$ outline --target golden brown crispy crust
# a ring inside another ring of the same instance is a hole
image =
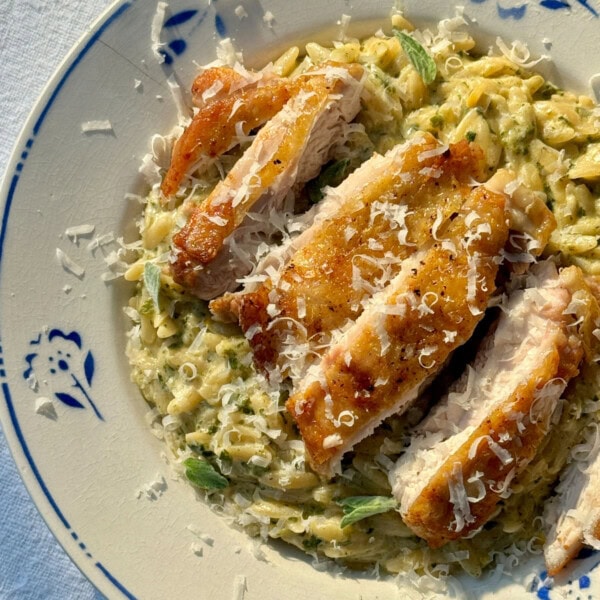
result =
[[[193,290],[195,286],[196,269],[208,264],[215,258],[223,246],[224,241],[242,221],[255,202],[265,194],[302,154],[317,118],[326,110],[332,96],[340,92],[344,83],[341,78],[316,73],[293,80],[284,80],[286,85],[282,99],[289,93],[293,101],[303,92],[297,113],[284,131],[267,125],[259,133],[252,144],[260,154],[260,148],[275,149],[265,163],[254,162],[251,166],[238,162],[226,177],[201,204],[194,208],[186,224],[173,238],[173,255],[172,270],[175,281]],[[244,102],[252,103],[250,107],[240,104],[232,120],[228,115],[225,123],[242,121],[245,129],[249,123],[248,131],[267,119],[249,120],[246,113],[267,114],[268,120],[283,107],[277,102],[268,102],[264,105],[256,99],[256,95],[262,93],[270,84],[241,94],[254,94],[254,98],[247,98]],[[358,80],[362,73],[362,66],[351,64],[343,67],[344,72]],[[249,166],[253,169],[250,185],[245,182]],[[246,185],[246,192],[239,199],[237,192],[243,191]],[[206,110],[210,111],[218,101],[209,105]]]
[[[199,107],[205,106],[208,102],[212,102],[225,96],[231,92],[249,86],[249,84],[245,77],[233,68],[228,66],[216,67],[207,69],[197,76],[192,85],[191,89],[192,99],[195,105]],[[203,95],[216,85],[221,87],[216,90],[212,96],[205,101]]]
[[[562,387],[541,391],[550,382],[565,383],[578,375],[581,362],[590,351],[589,322],[594,322],[598,315],[598,306],[577,266],[561,270],[557,286],[568,292],[566,303],[576,307],[577,314],[565,311],[563,307],[545,314],[544,339],[531,357],[531,372],[529,378],[512,390],[507,390],[507,395],[470,434],[457,450],[443,462],[412,503],[402,513],[405,523],[419,536],[425,539],[432,548],[437,548],[450,541],[465,537],[482,526],[491,516],[512,478],[520,473],[535,456],[540,444],[551,426],[551,418]],[[470,518],[459,527],[456,522],[455,505],[450,496],[452,484],[457,482],[458,476],[467,496],[477,496],[478,492],[468,480],[478,480],[485,485],[485,495],[477,502],[469,502]],[[565,563],[577,549],[570,549],[565,545],[563,558]],[[502,461],[499,455],[499,447],[510,456],[511,460]],[[555,573],[561,566],[549,565]]]
[[[520,421],[512,416],[517,413],[529,414],[539,392],[547,382],[556,377],[561,377],[567,380],[577,374],[577,368],[582,356],[581,346],[561,361],[561,354],[568,346],[567,336],[563,335],[560,343],[549,353],[527,381],[519,386],[505,402],[491,413],[458,450],[448,457],[403,516],[405,523],[420,537],[426,540],[431,548],[437,548],[454,539],[463,538],[483,525],[492,515],[500,498],[499,489],[514,468],[521,470],[533,459],[541,442],[548,430],[551,413],[544,418],[533,422],[527,417]],[[486,493],[483,499],[476,503],[470,503],[471,519],[459,530],[450,526],[455,520],[454,506],[450,499],[450,483],[457,467],[468,495],[477,495],[466,481],[478,472],[485,474],[482,480],[486,488]],[[510,453],[515,460],[505,465],[491,447],[490,439]],[[477,451],[473,457],[469,458],[471,448],[479,439]]]
[[[494,288],[498,265],[495,259],[506,242],[508,231],[504,212],[505,197],[481,188],[470,190],[459,215],[451,221],[442,237],[454,243],[458,251],[454,252],[442,247],[442,241],[432,241],[427,250],[417,255],[419,261],[403,269],[403,274],[393,281],[386,292],[386,305],[406,306],[405,315],[384,314],[382,323],[376,324],[377,312],[365,311],[342,341],[326,353],[321,364],[325,389],[320,381],[313,382],[290,397],[286,407],[296,421],[305,443],[311,466],[320,473],[329,474],[334,470],[341,455],[360,439],[370,434],[375,426],[392,413],[401,412],[409,406],[419,386],[439,369],[453,350],[470,338],[486,307]],[[469,243],[470,254],[477,253],[477,284],[475,292],[469,295],[469,272],[472,267],[472,260],[460,244],[470,229],[465,223],[466,217],[473,212],[478,213],[478,222],[489,223],[492,231]],[[411,308],[409,298],[427,300],[428,311]],[[342,411],[347,411],[354,416],[352,423],[335,423]],[[385,329],[390,344],[384,352],[380,326]],[[338,437],[339,444],[328,446],[332,436]],[[446,331],[456,332],[451,342],[447,337]]]
[[[243,135],[247,135],[255,128],[263,124],[275,115],[292,96],[296,88],[296,83],[285,79],[276,79],[261,87],[243,89],[208,103],[205,107],[198,112],[175,144],[170,166],[161,184],[161,190],[164,197],[168,198],[176,193],[186,173],[201,156],[205,155],[212,158],[219,156],[231,147],[238,134],[236,127],[237,123],[242,122]]]
[[[443,154],[423,158],[423,154],[440,146],[431,135],[425,135],[422,140],[412,145],[403,153],[402,167],[390,170],[344,200],[336,214],[317,226],[317,231],[308,244],[297,251],[282,272],[276,290],[277,323],[266,314],[272,282],[268,281],[257,291],[242,295],[238,302],[240,322],[245,331],[258,324],[262,327],[251,339],[257,365],[265,368],[276,363],[282,336],[287,336],[291,328],[297,335],[299,344],[309,339],[317,342],[322,334],[325,342],[330,332],[342,326],[348,319],[355,320],[362,312],[361,301],[370,295],[366,289],[353,287],[353,269],[359,268],[361,279],[371,286],[382,274],[381,264],[390,253],[400,261],[411,255],[431,239],[433,223],[442,215],[444,222],[459,209],[470,189],[466,184],[473,177],[480,176],[483,157],[481,147],[463,142],[452,146]],[[402,244],[398,237],[398,231],[382,215],[372,220],[372,207],[375,202],[388,203],[392,206],[406,205],[407,244]],[[298,298],[304,299],[306,314],[299,317]],[[400,271],[400,264],[390,266],[392,278]],[[348,239],[345,233],[350,230],[358,232]],[[376,249],[370,244],[374,239],[380,244]]]

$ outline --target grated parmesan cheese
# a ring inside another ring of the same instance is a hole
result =
[[[328,449],[340,446],[343,444],[343,440],[339,434],[331,434],[333,435],[326,436],[323,441],[323,448]]]
[[[268,26],[266,27],[272,28],[275,21],[275,18],[273,14],[270,10],[266,10],[263,16],[263,22]]]
[[[453,464],[451,475],[448,481],[449,495],[450,502],[453,506],[454,514],[454,521],[451,525],[457,533],[464,529],[465,525],[473,523],[475,519],[472,514],[464,484],[462,467],[460,461]]]
[[[52,420],[57,420],[58,416],[53,402],[50,398],[46,397],[38,397],[35,402],[35,413],[43,416]]]
[[[84,133],[109,133],[113,132],[113,128],[112,123],[108,120],[90,120],[81,123],[81,131]]]
[[[159,64],[165,63],[165,57],[161,50],[165,45],[160,39],[160,35],[163,27],[168,6],[167,2],[158,2],[156,10],[152,20],[150,34],[152,51]]]
[[[505,57],[524,68],[528,69],[538,64],[539,62],[550,59],[550,57],[546,55],[542,55],[537,59],[531,59],[531,53],[526,44],[518,41],[513,41],[510,47],[510,49],[501,37],[496,37],[496,45]]]
[[[63,269],[72,274],[76,276],[77,278],[82,279],[85,273],[85,269],[75,262],[60,248],[56,248],[56,256]]]
[[[241,20],[248,17],[248,14],[243,5],[242,6],[241,4],[236,7],[234,11],[237,17]]]
[[[95,230],[95,226],[90,224],[81,224],[83,225],[69,227],[65,230],[65,234],[73,243],[77,244],[80,237],[86,237],[92,234]]]

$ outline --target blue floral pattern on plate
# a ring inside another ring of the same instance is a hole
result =
[[[67,407],[85,409],[86,405],[91,408],[98,419],[105,420],[91,397],[91,387],[95,371],[95,361],[91,351],[84,352],[81,335],[75,331],[66,333],[59,329],[55,328],[40,334],[28,343],[35,350],[24,356],[27,367],[23,374],[24,379],[29,380],[34,379],[40,381],[40,375],[47,376],[54,381],[58,381],[61,391],[55,391],[54,396]]]
[[[536,3],[542,8],[553,11],[562,10],[569,11],[575,9],[578,5],[597,18],[599,15],[598,11],[594,8],[589,0],[574,0],[574,2],[570,2],[566,0],[540,0]],[[498,16],[502,19],[509,19],[520,20],[526,16],[529,5],[527,1],[514,4],[507,2],[502,2],[496,1],[496,8]],[[474,4],[484,4],[489,0],[470,0]]]
[[[104,418],[93,398],[92,390],[96,368],[94,356],[86,347],[80,332],[56,328],[45,331],[30,342],[27,352],[19,353],[16,359],[24,358],[23,379],[44,377],[50,382],[56,399],[69,409],[81,409],[104,422]],[[197,0],[183,4],[182,9],[168,14],[162,26],[162,38],[165,44],[162,50],[166,65],[171,65],[193,45],[191,41],[200,24],[211,14],[216,36],[224,37],[230,33],[226,20],[219,12],[217,0]],[[470,0],[471,4],[487,5],[504,21],[531,20],[543,11],[581,19],[599,17],[600,0]],[[84,55],[96,42],[102,33],[134,3],[123,1],[87,41],[55,85],[53,92],[41,110],[28,139],[21,144],[20,159],[14,169],[4,214],[4,229],[8,223],[11,204],[25,161],[44,120],[65,81],[70,77]],[[29,451],[11,400],[8,381],[3,381],[4,395],[19,443],[39,485],[55,512],[87,558],[92,558],[91,552],[67,522],[54,500]],[[579,565],[569,570],[573,579],[567,591],[570,598],[583,600],[590,599],[590,573],[598,564],[597,554],[591,561],[591,554],[581,554],[578,561]],[[563,597],[561,592],[555,589],[553,581],[540,572],[525,592],[542,599]],[[95,565],[111,584],[127,598],[134,598],[100,562]],[[0,356],[0,378],[7,378]]]
[[[177,57],[182,55],[187,50],[187,43],[184,38],[182,28],[187,36],[192,35],[196,28],[203,22],[206,17],[208,12],[208,7],[201,11],[197,9],[190,8],[175,13],[167,17],[162,28],[161,37],[165,37],[168,41],[165,42],[166,48],[162,48],[158,50],[159,54],[163,56],[165,65],[169,66],[172,65]]]

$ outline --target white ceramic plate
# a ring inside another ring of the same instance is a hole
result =
[[[144,421],[146,406],[130,380],[124,353],[126,322],[121,309],[131,291],[120,282],[105,283],[101,276],[108,270],[104,258],[116,247],[110,243],[94,248],[94,239],[109,235],[131,237],[137,207],[124,199],[126,193],[145,191],[137,168],[154,132],[167,132],[177,119],[165,78],[173,72],[187,87],[197,64],[213,60],[218,39],[230,35],[250,66],[262,64],[284,47],[316,33],[325,40],[337,37],[341,14],[351,14],[354,33],[366,33],[387,20],[394,1],[305,0],[297,4],[280,0],[172,0],[161,33],[166,60],[161,66],[152,52],[150,35],[156,2],[133,0],[118,2],[71,53],[41,97],[20,138],[0,194],[3,203],[0,236],[0,352],[1,420],[17,463],[35,503],[64,548],[93,583],[110,598],[212,598],[278,599],[393,598],[403,596],[397,580],[378,580],[363,574],[336,575],[316,570],[296,552],[278,545],[263,546],[258,557],[252,542],[209,511],[184,482],[172,480],[161,455],[161,444],[150,433]],[[558,83],[585,92],[596,69],[600,4],[595,0],[560,0],[520,1],[470,0],[464,11],[483,50],[499,35],[528,42],[533,53],[553,56],[541,69]],[[600,596],[600,574],[593,570],[600,558],[594,554],[578,559],[560,582],[545,581],[540,561],[528,562],[513,581],[488,579],[465,583],[476,597],[590,598]],[[455,15],[455,5],[441,0],[405,0],[404,13],[418,25]],[[82,122],[110,121],[111,130],[82,133]],[[69,228],[90,224],[95,228],[79,238],[67,235]],[[39,414],[40,398],[50,398],[54,412]],[[74,264],[66,267],[56,255],[59,248]],[[234,10],[242,3],[248,16],[241,19]],[[271,26],[263,19],[268,10],[275,16]],[[189,528],[205,533],[201,541]],[[36,241],[26,249],[23,237]],[[190,549],[202,547],[201,557]]]

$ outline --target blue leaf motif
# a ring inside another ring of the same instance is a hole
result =
[[[88,351],[84,363],[84,372],[87,383],[91,385],[95,370],[95,362],[91,351]]]
[[[541,0],[540,5],[551,10],[567,9],[570,8],[569,3],[564,0]]]
[[[219,14],[215,14],[215,28],[217,32],[220,37],[226,37],[227,35],[227,28],[222,18]]]
[[[199,12],[196,10],[185,10],[175,14],[165,21],[164,27],[168,28],[177,26],[187,22],[195,16]]]
[[[589,4],[589,0],[576,0],[579,4],[586,8],[590,13],[597,17],[599,16],[597,11]]]
[[[56,392],[55,395],[61,402],[68,406],[75,408],[84,408],[83,404],[75,398],[69,394],[60,392]]]

